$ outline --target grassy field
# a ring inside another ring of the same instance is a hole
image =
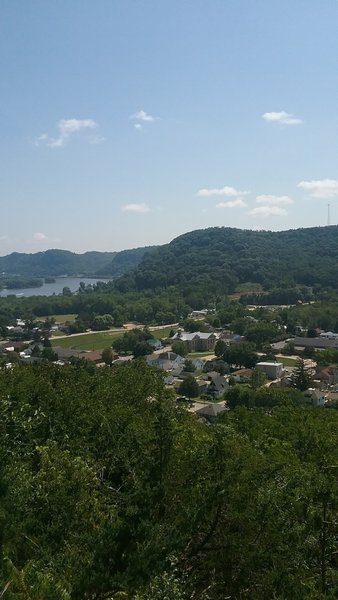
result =
[[[118,332],[111,332],[107,331],[107,332],[84,334],[80,334],[75,336],[71,336],[59,339],[55,339],[51,340],[53,346],[59,346],[63,348],[67,348],[76,349],[77,351],[98,350],[112,346],[112,341],[122,334]]]
[[[276,359],[278,362],[282,362],[285,367],[292,367],[296,365],[297,360],[293,358],[287,357],[278,356]]]
[[[150,326],[150,331],[154,338],[159,339],[163,338],[167,338],[169,335],[170,331],[172,331],[172,328],[175,332],[175,328],[167,327],[166,327],[152,331]]]
[[[206,356],[214,356],[214,354],[212,350],[204,352],[194,352],[188,353],[187,357],[191,359],[198,358],[202,358]]]

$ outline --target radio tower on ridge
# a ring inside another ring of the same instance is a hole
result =
[[[327,225],[330,226],[330,204],[327,205],[328,210],[327,215]]]

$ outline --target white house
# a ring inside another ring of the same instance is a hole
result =
[[[170,371],[175,368],[183,366],[185,362],[184,358],[174,352],[168,351],[169,352],[164,352],[160,354],[154,355],[148,355],[146,358],[147,364],[151,366],[155,366],[161,369],[166,371]]]

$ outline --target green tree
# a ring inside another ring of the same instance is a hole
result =
[[[171,347],[173,352],[183,357],[187,356],[188,352],[187,348],[184,342],[183,342],[179,340],[175,340],[172,344]]]
[[[107,365],[111,365],[113,361],[114,356],[113,352],[111,348],[106,348],[102,350],[102,354],[101,354],[103,362]]]
[[[263,386],[266,381],[266,377],[262,370],[258,368],[254,368],[251,374],[250,384],[252,388],[252,389],[256,390],[262,386]]]
[[[192,376],[187,376],[181,383],[179,386],[178,391],[181,394],[188,397],[189,399],[198,397],[199,393],[199,388],[196,379]]]
[[[196,369],[194,365],[190,359],[186,359],[184,365],[184,369],[187,373],[188,372],[194,373]]]
[[[134,358],[136,358],[150,354],[153,352],[153,348],[148,342],[144,340],[137,343],[134,347],[133,352]]]
[[[305,365],[304,361],[301,359],[299,359],[294,367],[293,372],[291,378],[292,386],[296,388],[301,391],[305,391],[313,385],[313,380],[309,372],[309,370]]]
[[[218,357],[222,357],[226,350],[227,346],[226,342],[223,340],[217,340],[215,345],[215,349],[214,351],[216,356]]]

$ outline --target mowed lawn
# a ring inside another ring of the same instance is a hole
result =
[[[52,346],[58,346],[64,348],[74,349],[78,351],[95,350],[103,349],[111,346],[114,339],[122,335],[120,332],[112,332],[106,331],[108,332],[81,334],[58,339],[51,340]]]
[[[178,329],[176,328],[166,327],[158,329],[152,330],[152,327],[149,327],[150,331],[150,332],[154,338],[158,339],[167,338],[169,335],[170,331],[174,330],[175,331]]]
[[[295,358],[285,357],[279,356],[275,358],[277,362],[282,362],[285,367],[293,367],[296,365],[297,361]]]

